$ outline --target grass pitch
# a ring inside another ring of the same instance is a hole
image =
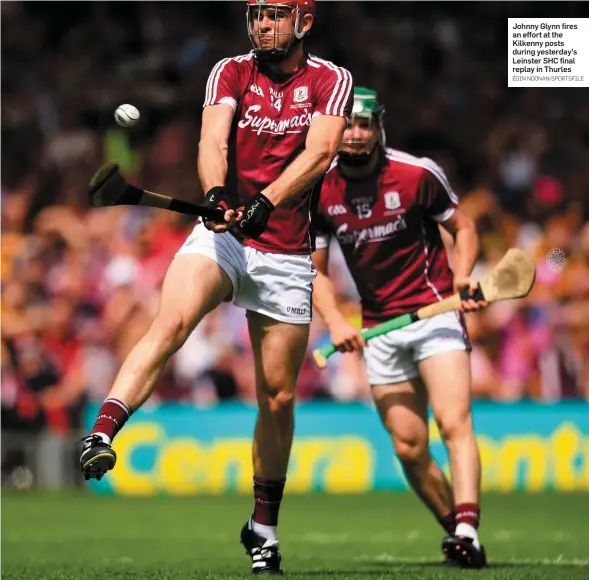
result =
[[[486,547],[491,568],[483,571],[464,571],[440,567],[440,542],[444,534],[413,495],[401,493],[377,493],[361,496],[286,496],[281,514],[280,537],[284,571],[289,577],[319,580],[346,579],[399,579],[426,580],[474,577],[487,580],[562,579],[589,578],[589,498],[588,494],[488,495],[484,496],[481,538]],[[251,577],[249,561],[239,543],[239,531],[250,512],[252,500],[246,497],[142,498],[100,497],[82,493],[10,493],[2,494],[2,578],[25,580],[83,580],[138,579],[147,580],[230,579]]]

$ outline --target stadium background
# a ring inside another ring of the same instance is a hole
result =
[[[2,489],[83,486],[76,468],[75,441],[107,392],[119,364],[153,317],[165,268],[194,223],[176,214],[137,208],[89,209],[85,193],[89,177],[106,159],[118,159],[130,181],[189,200],[202,196],[195,169],[200,115],[207,75],[218,59],[249,51],[242,2],[73,2],[2,2]],[[526,300],[496,305],[467,319],[473,343],[475,425],[482,448],[486,491],[589,491],[589,101],[587,89],[507,89],[507,16],[589,16],[584,3],[432,3],[318,2],[318,22],[308,46],[313,53],[351,69],[357,85],[375,88],[386,106],[386,127],[389,146],[433,158],[445,169],[466,213],[476,221],[482,248],[474,275],[482,276],[511,245],[526,249],[539,267],[535,289]],[[118,438],[124,461],[93,491],[131,495],[217,493],[228,490],[250,493],[249,445],[254,417],[253,369],[243,312],[225,304],[204,321],[170,363],[153,398]],[[363,492],[407,488],[370,401],[360,359],[350,355],[333,357],[326,372],[317,372],[309,356],[299,380],[298,436],[291,468],[291,491]],[[72,510],[88,508],[88,495],[13,495],[4,503],[15,535],[6,540],[19,563],[28,557],[23,535],[43,534],[24,525],[28,513],[50,532],[55,514],[64,512],[62,535],[74,543],[80,532]],[[515,506],[532,518],[546,507],[554,521],[581,508],[558,499],[533,504],[507,498],[490,501],[506,518]],[[332,271],[342,306],[355,321],[359,316],[354,288],[336,251]],[[141,109],[141,123],[131,131],[119,128],[112,119],[115,107],[129,102]],[[372,513],[367,529],[378,530],[376,499],[366,494],[366,503],[345,503],[358,518]],[[572,543],[564,550],[547,539],[537,557],[581,556]],[[195,497],[195,504],[149,504],[150,510],[170,513],[206,509]],[[562,272],[549,267],[545,259],[552,249],[564,253],[568,261]],[[327,340],[325,328],[316,316],[309,351]],[[436,532],[421,508],[404,500],[395,504],[399,519],[409,518],[405,505],[413,505],[425,523]],[[433,423],[432,440],[437,458],[446,460]],[[338,522],[339,507],[325,507],[325,521]],[[131,503],[126,508],[136,515],[141,508]],[[53,552],[39,548],[48,562]]]

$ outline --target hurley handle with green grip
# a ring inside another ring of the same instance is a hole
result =
[[[415,322],[460,308],[462,300],[472,299],[476,301],[486,301],[487,303],[523,297],[529,293],[535,281],[535,264],[522,250],[515,248],[510,248],[489,274],[480,281],[474,296],[469,296],[467,288],[462,291],[442,300],[421,308],[417,312],[404,314],[361,332],[362,337],[367,340],[410,325]],[[319,368],[325,368],[328,358],[335,353],[337,349],[332,343],[313,351],[314,360]]]
[[[373,338],[404,327],[409,325],[418,320],[416,312],[399,316],[373,327],[366,329],[361,332],[362,337],[367,341]],[[327,363],[327,359],[337,351],[336,347],[332,343],[313,351],[313,356],[316,363],[319,368],[324,368]]]

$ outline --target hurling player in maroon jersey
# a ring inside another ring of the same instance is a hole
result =
[[[163,285],[160,309],[149,331],[128,356],[89,436],[85,440],[80,463],[85,476],[99,478],[116,464],[116,456],[110,443],[132,413],[150,396],[169,357],[180,347],[204,316],[224,301],[231,300],[246,311],[254,355],[259,409],[253,444],[254,491],[255,501],[253,513],[242,529],[241,539],[252,559],[253,573],[280,572],[280,559],[276,530],[292,441],[295,384],[307,347],[311,314],[311,296],[315,270],[311,258],[314,243],[313,224],[321,180],[337,152],[351,108],[353,85],[349,71],[304,52],[303,39],[315,23],[315,0],[247,0],[246,7],[248,33],[254,48],[249,54],[223,59],[212,69],[206,87],[198,161],[199,176],[206,195],[204,204],[225,210],[225,223],[199,223],[171,263]]]
[[[441,168],[432,161],[385,147],[383,109],[374,90],[356,88],[351,123],[345,133],[340,153],[325,177],[320,198],[317,249],[313,256],[318,272],[314,285],[313,303],[329,328],[332,342],[343,352],[363,351],[373,397],[410,484],[448,533],[441,546],[449,559],[465,567],[482,567],[487,562],[478,538],[480,478],[480,459],[472,424],[470,392],[470,347],[462,312],[446,313],[373,339],[366,345],[359,331],[348,322],[338,309],[332,284],[327,275],[329,240],[334,237],[340,246],[361,298],[364,327],[370,327],[401,314],[414,311],[464,288],[474,291],[476,286],[469,276],[476,260],[478,241],[474,225],[458,208],[458,200]],[[428,445],[428,402],[432,409],[449,454],[452,487],[430,455]],[[450,269],[439,226],[454,238],[454,272]],[[474,311],[487,304],[470,299],[463,302],[461,311]]]

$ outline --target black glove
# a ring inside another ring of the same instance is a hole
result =
[[[257,238],[265,231],[271,212],[276,208],[269,199],[260,192],[249,199],[247,203],[240,209],[243,213],[243,216],[239,223],[240,231],[245,235],[252,238]]]
[[[215,186],[208,191],[203,201],[203,205],[211,208],[218,209],[224,212],[230,208],[230,199],[224,187],[220,186]],[[203,218],[205,225],[210,221]]]

